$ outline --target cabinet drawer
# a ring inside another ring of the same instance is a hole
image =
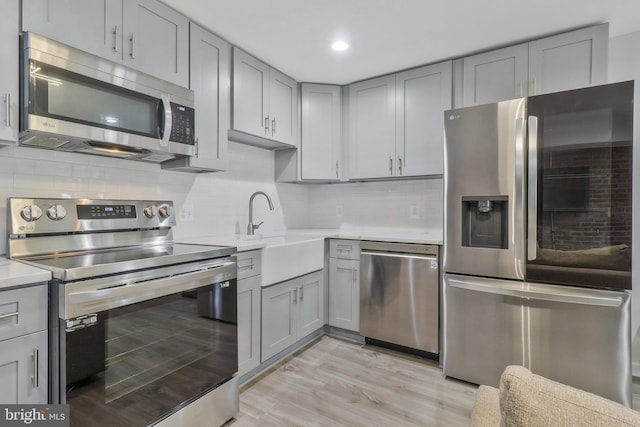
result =
[[[236,254],[237,270],[237,279],[239,280],[255,276],[261,274],[262,254],[260,250],[253,251],[243,252]]]
[[[330,240],[330,257],[333,258],[345,259],[360,260],[360,247],[358,241],[344,240]]]
[[[48,295],[46,285],[35,286],[5,291],[0,293],[0,341],[46,329],[47,325],[48,311],[47,307]]]

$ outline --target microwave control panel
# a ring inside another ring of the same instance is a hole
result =
[[[194,130],[194,110],[195,109],[171,102],[172,118],[172,127],[170,137],[170,141],[177,142],[190,145],[194,145],[195,141]]]

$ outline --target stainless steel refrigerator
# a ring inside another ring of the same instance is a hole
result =
[[[625,82],[445,111],[445,222],[443,294],[443,374],[478,384],[498,385],[501,372],[510,364],[523,365],[535,373],[631,406],[631,362],[630,301],[631,277],[631,201],[633,97],[633,82]]]

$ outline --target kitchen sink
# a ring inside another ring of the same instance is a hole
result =
[[[265,286],[277,283],[315,271],[322,269],[324,266],[324,238],[320,238],[304,236],[286,235],[274,236],[263,237],[257,240],[266,244],[262,251],[262,285]]]

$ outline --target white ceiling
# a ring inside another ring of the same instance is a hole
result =
[[[603,22],[609,22],[612,37],[640,30],[640,0],[539,0],[527,2],[520,0],[458,0],[454,1],[406,0],[162,0],[167,4],[201,25],[299,81],[343,84],[420,65],[463,56],[469,54]],[[345,52],[332,52],[329,44],[336,38],[346,39],[352,47]]]

